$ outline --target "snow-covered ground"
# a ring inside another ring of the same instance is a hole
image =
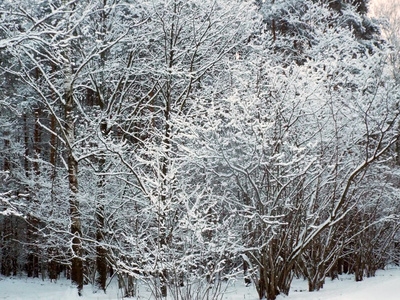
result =
[[[375,278],[367,278],[361,282],[354,282],[354,276],[342,275],[339,280],[332,281],[328,279],[322,291],[309,293],[307,290],[307,282],[300,280],[294,280],[291,292],[289,296],[279,296],[278,300],[378,300],[396,300],[400,299],[400,268],[390,268],[384,271],[378,271]],[[114,300],[121,299],[121,295],[116,287],[111,287],[107,294],[101,293],[94,293],[90,287],[85,286],[83,296],[78,298],[76,290],[68,281],[63,279],[53,283],[39,279],[23,278],[10,278],[0,277],[0,299],[19,300],[73,300],[77,299],[82,300]],[[225,300],[258,300],[257,294],[253,286],[245,287],[242,283],[238,281],[228,288],[223,298]],[[152,299],[147,296],[142,295],[136,299]]]
[[[313,292],[311,293],[307,291],[307,283],[303,281],[297,280],[293,281],[291,292],[289,297],[278,296],[278,300],[396,300],[400,299],[400,268],[389,268],[386,270],[379,270],[374,278],[366,278],[360,282],[355,282],[354,277],[355,276],[347,275],[340,276],[339,280],[333,280],[327,279],[323,289],[317,292]]]

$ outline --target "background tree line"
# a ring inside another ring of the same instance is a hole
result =
[[[223,293],[221,282],[242,276],[256,288],[260,297],[272,300],[280,293],[288,294],[293,276],[302,276],[308,280],[310,291],[321,289],[327,276],[333,278],[344,272],[352,272],[359,281],[398,259],[399,199],[399,113],[398,40],[392,35],[380,36],[379,24],[367,16],[367,1],[318,1],[312,0],[224,1],[220,0],[186,1],[75,0],[5,1],[0,4],[0,175],[2,183],[0,193],[0,273],[7,276],[25,273],[29,276],[56,279],[63,274],[70,278],[80,293],[86,284],[93,284],[105,292],[110,281],[116,277],[126,297],[135,296],[139,279],[150,288],[156,300],[168,296],[176,299],[214,299]]]

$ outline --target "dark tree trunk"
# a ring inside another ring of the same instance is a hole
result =
[[[24,127],[24,149],[25,147],[24,156],[24,163],[25,175],[28,179],[29,175],[29,159],[28,161],[29,153],[29,128],[28,124],[27,115],[25,114],[23,115]]]
[[[36,108],[34,112],[35,121],[34,130],[34,159],[33,166],[35,173],[36,176],[40,175],[39,160],[40,159],[41,149],[40,145],[41,139],[40,120],[40,109]]]
[[[135,296],[134,281],[134,277],[126,274],[118,274],[118,284],[120,289],[123,289],[124,293],[124,297],[128,298],[133,297]]]
[[[104,240],[104,205],[98,205],[96,212],[97,229],[96,238],[98,244],[96,248],[96,252],[97,278],[96,280],[98,287],[104,291],[106,291],[107,269],[107,263],[106,256],[107,252],[102,244]]]
[[[10,169],[10,164],[9,157],[5,156],[4,158],[4,162],[3,169],[5,171],[9,171]],[[4,142],[5,149],[9,149],[10,145],[10,141],[7,139],[5,139]]]
[[[2,245],[1,252],[2,250],[1,257],[1,274],[5,276],[10,276],[11,274],[11,264],[10,255],[11,251],[10,246],[11,230],[11,221],[10,221],[8,216],[6,216],[1,219],[2,221],[1,232],[3,236]]]

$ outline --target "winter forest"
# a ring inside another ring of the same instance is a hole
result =
[[[322,289],[326,278],[334,278],[342,273],[354,274],[357,282],[374,275],[376,271],[400,260],[400,40],[390,21],[369,17],[367,0],[0,0],[0,273],[4,276],[25,275],[53,280],[65,275],[77,288],[77,294],[92,284],[105,293],[111,280],[116,280],[126,297],[134,297],[137,284],[145,285],[152,291],[152,299],[220,299],[222,282],[240,279],[256,289],[260,299],[274,300],[279,294],[288,294],[293,278],[305,277],[310,291]]]

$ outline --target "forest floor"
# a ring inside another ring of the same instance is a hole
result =
[[[321,291],[311,293],[307,291],[307,282],[300,280],[294,280],[291,291],[289,296],[279,296],[277,300],[374,300],[378,299],[385,300],[395,300],[400,299],[400,268],[389,268],[386,270],[377,272],[376,277],[368,278],[361,282],[355,282],[353,275],[343,275],[337,280],[333,280],[327,279],[325,286]],[[106,294],[98,292],[94,293],[91,287],[85,286],[83,293],[83,297],[78,297],[76,290],[66,279],[61,279],[56,282],[57,283],[24,277],[11,277],[13,278],[0,277],[0,299],[19,300],[95,300],[113,300],[122,299],[121,294],[116,286],[111,286]],[[254,286],[245,287],[241,281],[236,281],[227,288],[222,300],[257,300],[258,298]],[[146,291],[146,287],[141,287],[140,296],[132,299],[152,299]]]

